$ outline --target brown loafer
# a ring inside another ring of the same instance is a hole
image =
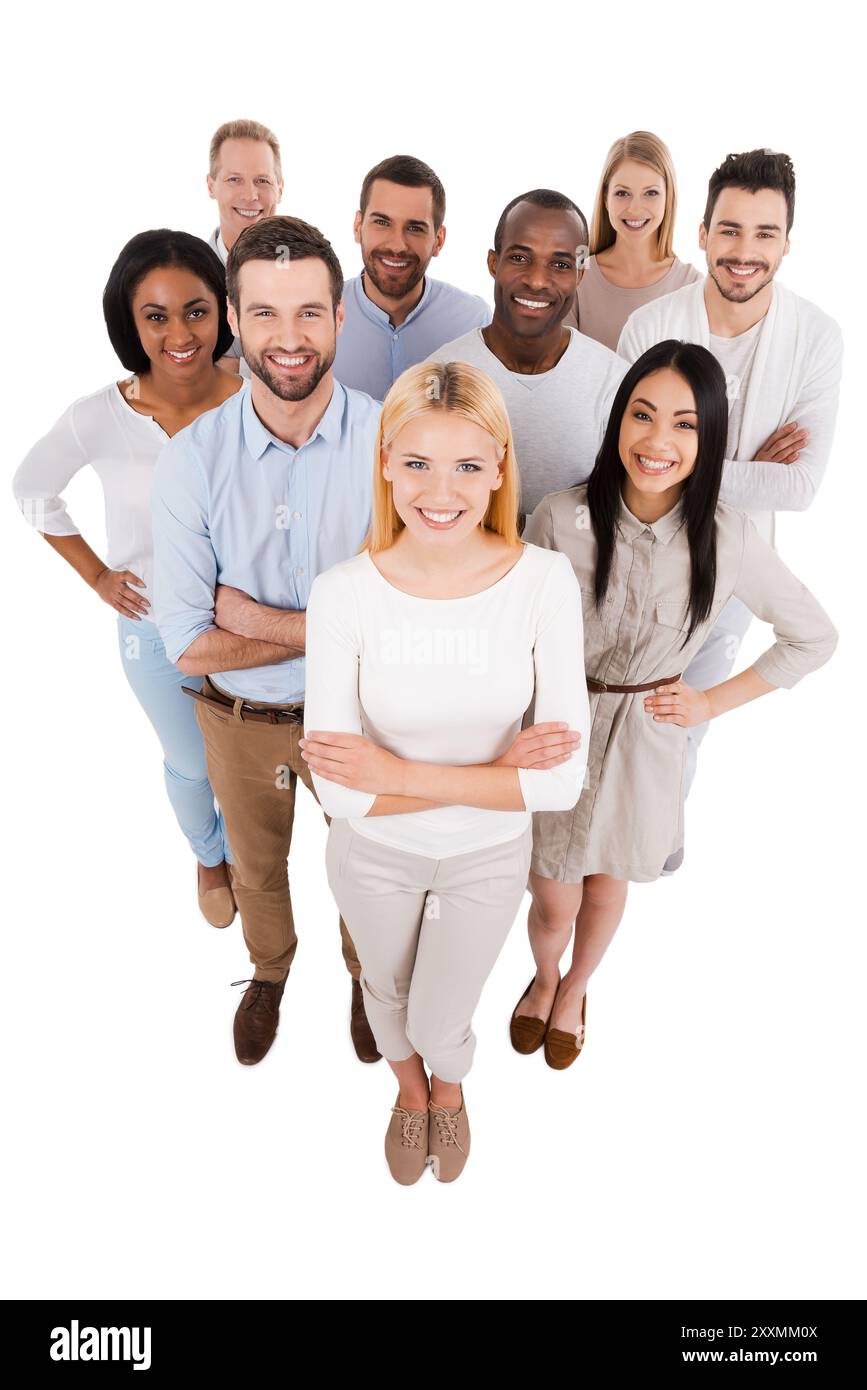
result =
[[[352,979],[350,1027],[351,1037],[356,1054],[359,1060],[366,1063],[372,1063],[381,1059],[381,1054],[378,1049],[365,1012],[363,993],[359,982]]]
[[[276,1034],[279,1020],[279,1008],[285,986],[285,979],[279,983],[255,979],[235,981],[232,985],[247,984],[235,1014],[233,1030],[236,1055],[239,1062],[246,1065],[256,1064],[266,1055]]]
[[[578,1033],[574,1034],[551,1028],[547,1029],[544,1038],[544,1053],[546,1064],[555,1069],[564,1069],[571,1065],[579,1056],[585,1042],[586,1006],[586,992],[582,1001],[581,1024]]]
[[[226,863],[227,873],[230,881],[229,886],[223,886],[202,892],[198,890],[198,899],[200,911],[208,923],[217,928],[227,928],[232,922],[236,914],[237,907],[231,885],[232,875],[232,866]]]
[[[548,1021],[532,1016],[517,1014],[517,1009],[526,997],[536,980],[534,975],[515,1007],[510,1022],[510,1038],[513,1048],[521,1054],[528,1055],[536,1051],[544,1042]]]

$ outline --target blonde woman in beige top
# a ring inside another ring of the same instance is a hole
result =
[[[511,1033],[517,1051],[532,1052],[544,1041],[546,1059],[553,1067],[566,1067],[580,1053],[586,1015],[586,988],[622,917],[629,883],[656,880],[668,855],[683,842],[682,791],[688,729],[780,687],[789,688],[832,656],[838,634],[824,610],[763,538],[747,513],[718,501],[726,441],[727,404],[724,372],[710,351],[698,345],[668,340],[649,349],[632,365],[615,396],[604,441],[588,483],[545,497],[528,520],[523,539],[568,554],[582,589],[586,672],[590,698],[591,730],[586,781],[574,811],[536,813],[529,888],[533,899],[528,924],[537,974],[513,1014]],[[773,625],[775,640],[750,668],[706,690],[691,689],[680,677],[733,594],[759,618]],[[571,966],[560,981],[557,967],[575,928]]]
[[[638,131],[616,141],[609,151],[598,188],[590,232],[589,256],[578,286],[575,306],[563,322],[615,351],[622,330],[631,312],[700,278],[698,270],[691,264],[682,262],[672,253],[677,201],[676,178],[670,152],[664,143],[650,132]]]

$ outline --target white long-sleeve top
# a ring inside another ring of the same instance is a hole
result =
[[[402,759],[449,765],[485,764],[507,751],[523,724],[562,720],[581,734],[581,744],[566,762],[552,769],[517,769],[526,810],[504,811],[452,804],[423,811],[368,817],[376,796],[312,775],[323,808],[330,817],[346,818],[356,832],[396,848],[441,859],[521,836],[534,811],[568,809],[576,804],[584,781],[589,735],[589,708],[583,660],[583,624],[580,590],[567,556],[526,543],[522,554],[509,571],[491,587],[467,597],[435,599],[413,596],[395,587],[380,573],[367,550],[321,573],[312,583],[307,610],[307,675],[305,699],[305,738],[313,731],[363,734]]]
[[[73,402],[43,437],[31,448],[14,475],[13,491],[25,517],[35,529],[53,536],[71,536],[80,534],[61,495],[64,488],[79,470],[89,464],[99,476],[104,492],[108,566],[113,569],[129,569],[144,581],[145,587],[134,592],[152,600],[153,548],[150,500],[156,459],[170,437],[152,417],[141,414],[124,400],[116,382]]]
[[[831,453],[842,368],[842,337],[837,323],[813,304],[774,279],[770,306],[761,324],[742,409],[736,449],[725,463],[719,500],[749,512],[762,538],[774,544],[774,510],[805,510],[813,501]],[[656,343],[673,337],[712,347],[702,279],[637,309],[628,319],[618,343],[618,354],[632,362]],[[755,462],[755,453],[779,427],[793,421],[810,431],[808,442],[796,463]]]

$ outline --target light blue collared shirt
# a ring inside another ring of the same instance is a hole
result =
[[[214,628],[214,592],[218,582],[244,590],[258,602],[284,609],[305,610],[311,585],[317,574],[357,553],[368,531],[371,517],[371,490],[380,405],[369,397],[335,382],[331,400],[312,436],[298,450],[274,437],[257,416],[249,389],[244,388],[176,434],[161,450],[155,469],[152,496],[154,556],[154,617],[170,661],[175,662],[198,636]],[[301,657],[260,667],[212,673],[220,686],[234,695],[262,702],[289,703],[304,699],[305,659]]]
[[[365,293],[362,275],[346,281],[344,292],[345,322],[338,339],[334,370],[335,377],[348,386],[365,392],[382,401],[394,380],[407,368],[427,360],[443,344],[491,322],[491,310],[483,299],[445,283],[426,277],[421,299],[400,326],[393,327],[386,312],[377,306]]]

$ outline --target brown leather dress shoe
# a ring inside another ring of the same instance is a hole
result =
[[[285,986],[285,980],[279,983],[255,979],[247,981],[241,980],[232,983],[247,985],[235,1014],[233,1030],[236,1055],[239,1062],[246,1065],[256,1064],[266,1055],[276,1034],[279,1018],[279,1008]]]
[[[517,1009],[526,997],[536,980],[534,975],[515,1007],[510,1022],[510,1038],[513,1048],[521,1054],[528,1055],[536,1051],[544,1043],[547,1021],[533,1016],[517,1014]]]
[[[382,1058],[378,1049],[365,1013],[363,993],[359,982],[353,979],[352,984],[350,1026],[351,1036],[358,1060],[367,1063],[373,1063]]]
[[[582,1001],[581,1022],[578,1033],[574,1034],[555,1029],[547,1029],[544,1039],[544,1052],[546,1064],[555,1069],[564,1069],[571,1065],[581,1053],[585,1039],[586,1007],[586,992]]]

